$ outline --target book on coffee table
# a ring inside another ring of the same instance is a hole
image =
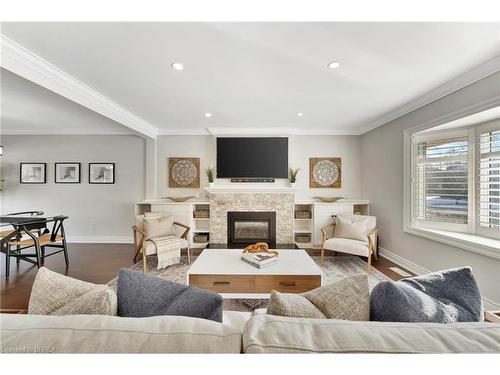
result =
[[[241,259],[255,267],[259,268],[263,268],[269,266],[278,262],[278,258],[277,254],[257,253],[245,253],[241,255]]]

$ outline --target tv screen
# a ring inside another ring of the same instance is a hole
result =
[[[217,178],[253,177],[258,178],[288,178],[288,138],[284,137],[264,137],[260,138],[217,138]]]

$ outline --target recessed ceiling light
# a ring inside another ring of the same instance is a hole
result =
[[[206,112],[205,115],[206,118],[208,118],[212,117],[212,114],[210,112]]]
[[[300,112],[298,112],[297,115],[297,117],[303,117],[304,115],[304,113]]]
[[[183,64],[182,64],[178,62],[175,62],[171,64],[172,68],[179,71],[184,69]]]
[[[335,61],[328,63],[328,68],[332,69],[336,69],[340,67],[340,63],[336,61]]]

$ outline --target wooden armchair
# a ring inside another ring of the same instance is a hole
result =
[[[366,232],[366,240],[361,238],[357,239],[347,238],[336,236],[335,231],[336,224],[334,223],[327,225],[321,229],[323,239],[321,251],[321,263],[324,263],[324,253],[325,249],[337,252],[347,253],[367,257],[368,266],[367,267],[369,272],[371,269],[371,261],[372,255],[377,261],[378,236],[379,230],[376,226],[376,218],[372,216],[366,216],[347,214],[340,214],[336,217],[344,217],[348,218],[354,222],[357,220],[366,220],[367,224],[368,232]]]
[[[136,259],[140,252],[142,253],[143,265],[143,269],[145,273],[147,270],[147,265],[146,256],[156,254],[156,248],[151,240],[152,238],[141,228],[137,224],[132,227],[134,234],[134,247],[136,251],[135,255],[133,259],[134,263],[136,262]],[[173,224],[174,226],[178,226],[185,229],[181,235],[180,238],[185,241],[185,247],[187,252],[187,256],[188,264],[192,263],[191,262],[191,255],[188,236],[191,228],[184,224],[174,221]]]

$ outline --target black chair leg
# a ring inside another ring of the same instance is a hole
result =
[[[66,266],[67,268],[69,265],[69,258],[67,248],[67,243],[65,238],[63,238],[63,247],[65,260]]]
[[[16,257],[16,263],[18,267],[20,264],[21,259],[18,257]],[[16,247],[18,254],[19,252],[20,247],[18,244]]]
[[[45,256],[45,246],[42,246],[41,249],[41,265],[44,266]]]
[[[6,278],[9,278],[10,268],[10,260],[9,245],[7,245],[6,248]]]

